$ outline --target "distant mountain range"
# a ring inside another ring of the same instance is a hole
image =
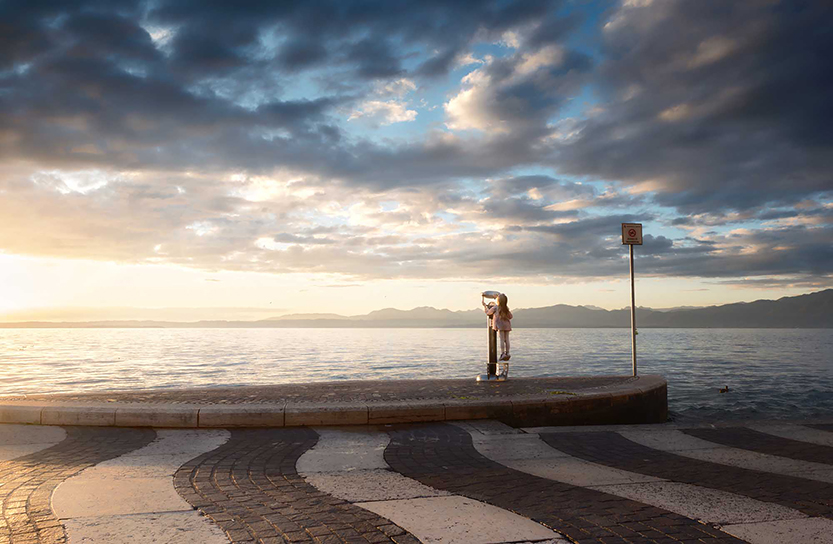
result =
[[[410,310],[384,309],[357,316],[345,316],[334,314],[295,314],[255,321],[231,321],[217,320],[192,322],[148,321],[36,322],[0,323],[0,328],[223,328],[291,328],[295,327],[312,328],[466,328],[484,326],[485,318],[482,310],[454,311],[429,307],[421,307]],[[833,328],[833,288],[809,294],[785,298],[690,309],[671,309],[655,310],[644,308],[637,308],[637,323],[640,328]],[[610,311],[593,307],[556,305],[542,308],[518,309],[514,311],[513,327],[520,328],[604,328],[628,327],[630,323],[629,308]]]

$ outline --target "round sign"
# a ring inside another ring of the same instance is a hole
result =
[[[636,232],[635,229],[631,229],[628,231],[628,235],[631,237],[635,237],[636,236]]]

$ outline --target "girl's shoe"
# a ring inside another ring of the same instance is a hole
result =
[[[501,354],[501,355],[498,360],[501,361],[507,360],[506,359],[506,354]]]
[[[507,353],[507,354],[503,355],[505,356],[500,360],[504,360],[506,361],[510,360],[511,356],[511,355]]]

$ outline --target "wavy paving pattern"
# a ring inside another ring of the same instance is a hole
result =
[[[0,499],[2,503],[2,518],[0,522],[0,541],[12,544],[56,544],[66,542],[66,535],[63,527],[53,513],[50,504],[51,493],[60,483],[83,470],[96,464],[145,446],[155,438],[154,431],[147,429],[129,429],[82,427],[65,427],[66,437],[62,442],[37,452],[8,461],[0,462]]]
[[[164,429],[157,431],[157,438],[149,445],[96,465],[65,481],[57,487],[52,497],[52,509],[65,528],[70,544],[119,543],[182,543],[186,534],[189,541],[201,544],[228,544],[228,539],[218,527],[197,512],[176,493],[173,484],[173,476],[182,464],[198,455],[215,449],[224,443],[229,435],[228,431]]]
[[[803,461],[833,465],[833,447],[808,443],[775,436],[742,427],[718,428],[712,429],[702,428],[683,430],[684,433],[701,439],[731,447],[749,450],[768,455],[775,455]]]
[[[227,444],[185,463],[175,474],[174,484],[181,496],[222,528],[233,543],[257,542],[376,543],[412,544],[419,541],[400,527],[371,512],[319,491],[297,474],[296,463],[300,456],[316,444],[319,436],[309,428],[290,429],[234,430]]]
[[[764,454],[744,449],[734,448],[711,442],[689,435],[679,430],[668,429],[656,430],[634,429],[622,429],[618,434],[633,442],[649,448],[697,460],[761,472],[808,479],[833,484],[833,467],[823,464],[791,459],[780,456]]]
[[[54,426],[40,426],[5,424],[0,426],[0,461],[7,461],[37,452],[60,443],[66,438],[66,433],[62,428]]]
[[[407,530],[421,541],[427,543],[458,544],[492,544],[500,542],[533,542],[551,544],[567,542],[561,535],[524,517],[503,509],[464,497],[451,495],[444,491],[439,491],[392,471],[383,458],[384,451],[390,440],[387,433],[362,428],[358,429],[318,429],[319,440],[315,447],[304,454],[297,463],[298,471],[307,481],[321,491],[340,498],[383,516]]]
[[[542,442],[536,434],[511,434],[519,432],[511,428],[495,429],[493,424],[483,428],[477,423],[460,425],[471,433],[475,447],[486,457],[517,470],[545,478],[590,488],[656,506],[717,527],[726,532],[754,544],[772,544],[774,533],[780,536],[774,542],[824,542],[833,536],[833,521],[825,518],[812,518],[796,510],[772,503],[767,503],[744,496],[686,483],[671,481],[597,464],[570,456]]]
[[[748,427],[763,433],[778,436],[796,441],[809,443],[833,447],[833,433],[828,432],[812,428],[804,425],[788,424],[763,424],[749,423]]]
[[[653,449],[629,440],[616,432],[600,432],[541,433],[541,439],[559,450],[581,459],[623,470],[743,495],[765,502],[771,502],[797,510],[809,516],[833,517],[833,484],[801,478],[752,470],[699,460]]]
[[[467,432],[452,425],[434,424],[430,425],[401,427],[391,432],[391,441],[385,451],[385,460],[395,470],[428,486],[475,499],[515,512],[554,529],[580,543],[615,542],[696,541],[705,542],[743,542],[733,537],[680,515],[635,501],[584,488],[544,479],[511,469],[487,459],[476,451]]]
[[[0,426],[0,544],[70,543],[272,543],[299,542],[354,543],[382,542],[439,544],[512,542],[563,543],[561,532],[576,542],[712,542],[793,543],[833,544],[833,468],[829,462],[832,433],[817,426],[760,423],[740,428],[681,430],[665,427],[616,427],[616,432],[575,429],[538,429],[540,435],[488,421],[456,424],[405,425],[387,428],[219,430],[137,430],[113,428]]]

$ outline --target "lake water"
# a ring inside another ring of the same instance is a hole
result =
[[[88,391],[304,382],[356,379],[372,380],[422,378],[473,378],[484,370],[486,331],[477,329],[258,329],[0,329],[0,394]],[[642,329],[638,337],[639,373],[664,375],[669,381],[669,406],[675,419],[801,418],[833,415],[833,330],[756,329]],[[511,376],[629,375],[631,371],[629,330],[625,329],[517,329],[512,332]],[[721,395],[717,389],[729,385],[731,392]]]

